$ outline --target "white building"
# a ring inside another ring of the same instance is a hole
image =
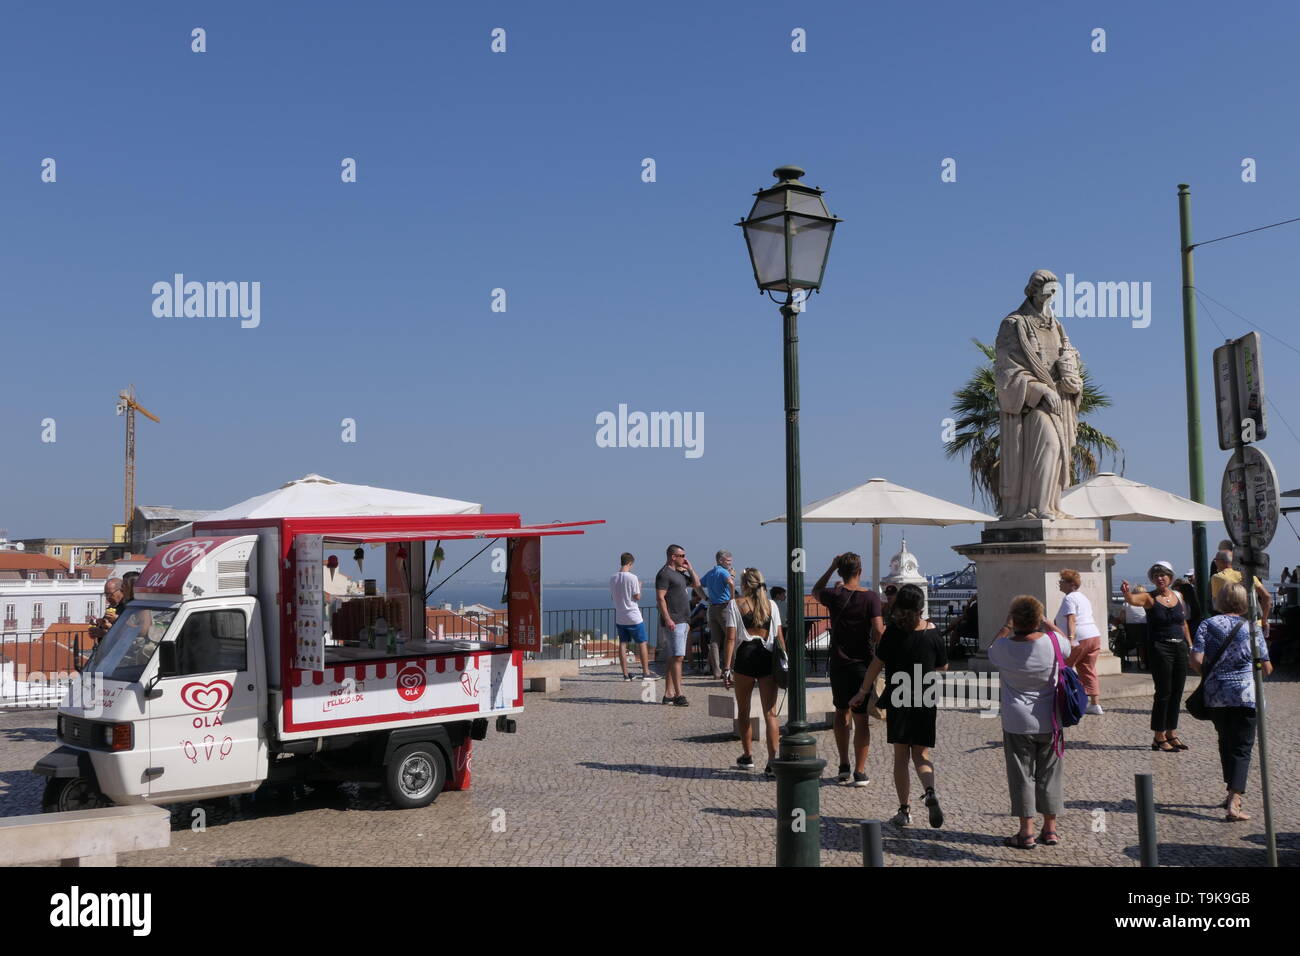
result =
[[[104,603],[103,595],[104,579],[91,574],[105,574],[107,569],[80,568],[69,574],[66,564],[50,556],[16,551],[0,551],[0,635],[18,635],[22,639],[40,636],[48,626],[57,623],[87,623],[103,615]]]
[[[906,584],[913,584],[921,589],[926,598],[926,607],[923,615],[928,618],[929,582],[920,572],[917,558],[907,548],[903,537],[900,550],[890,561],[889,574],[882,578],[881,589],[891,584],[901,587]]]

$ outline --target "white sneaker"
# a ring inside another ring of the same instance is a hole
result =
[[[1087,706],[1086,711],[1087,714],[1099,715],[1103,715],[1104,711],[1098,703],[1092,703]]]

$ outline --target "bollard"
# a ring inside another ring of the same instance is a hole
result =
[[[877,820],[861,821],[863,867],[883,867],[883,857],[881,823]]]
[[[1157,842],[1153,782],[1152,774],[1140,773],[1135,775],[1141,867],[1158,867],[1158,846]]]

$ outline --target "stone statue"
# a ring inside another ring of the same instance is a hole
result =
[[[1000,411],[1000,453],[999,476],[1000,515],[1005,521],[1026,518],[1069,518],[1061,509],[1061,495],[1070,480],[1072,454],[1076,440],[1078,405],[1083,386],[1078,353],[1071,345],[1059,320],[1052,313],[1050,300],[1060,286],[1056,276],[1048,270],[1037,270],[1030,277],[1021,306],[1001,322],[996,341],[995,381]]]

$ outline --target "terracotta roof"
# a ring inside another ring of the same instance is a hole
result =
[[[87,625],[74,623],[62,624],[56,623],[47,628],[39,639],[28,642],[0,642],[0,659],[14,664],[14,680],[27,681],[31,673],[53,674],[66,674],[76,672],[76,649],[80,647],[80,657],[83,663],[88,658],[93,645],[88,633]]]
[[[13,551],[0,551],[0,570],[41,570],[68,571],[67,563],[53,557],[37,553]]]
[[[814,641],[830,630],[829,611],[821,602],[811,595],[805,595],[804,612],[807,634],[807,642]],[[822,620],[808,620],[811,618],[822,618]]]
[[[441,608],[425,608],[425,624],[428,631],[435,633],[440,624],[444,630],[444,636],[475,635],[493,627],[504,628],[506,624],[505,612],[489,617],[469,618]]]

